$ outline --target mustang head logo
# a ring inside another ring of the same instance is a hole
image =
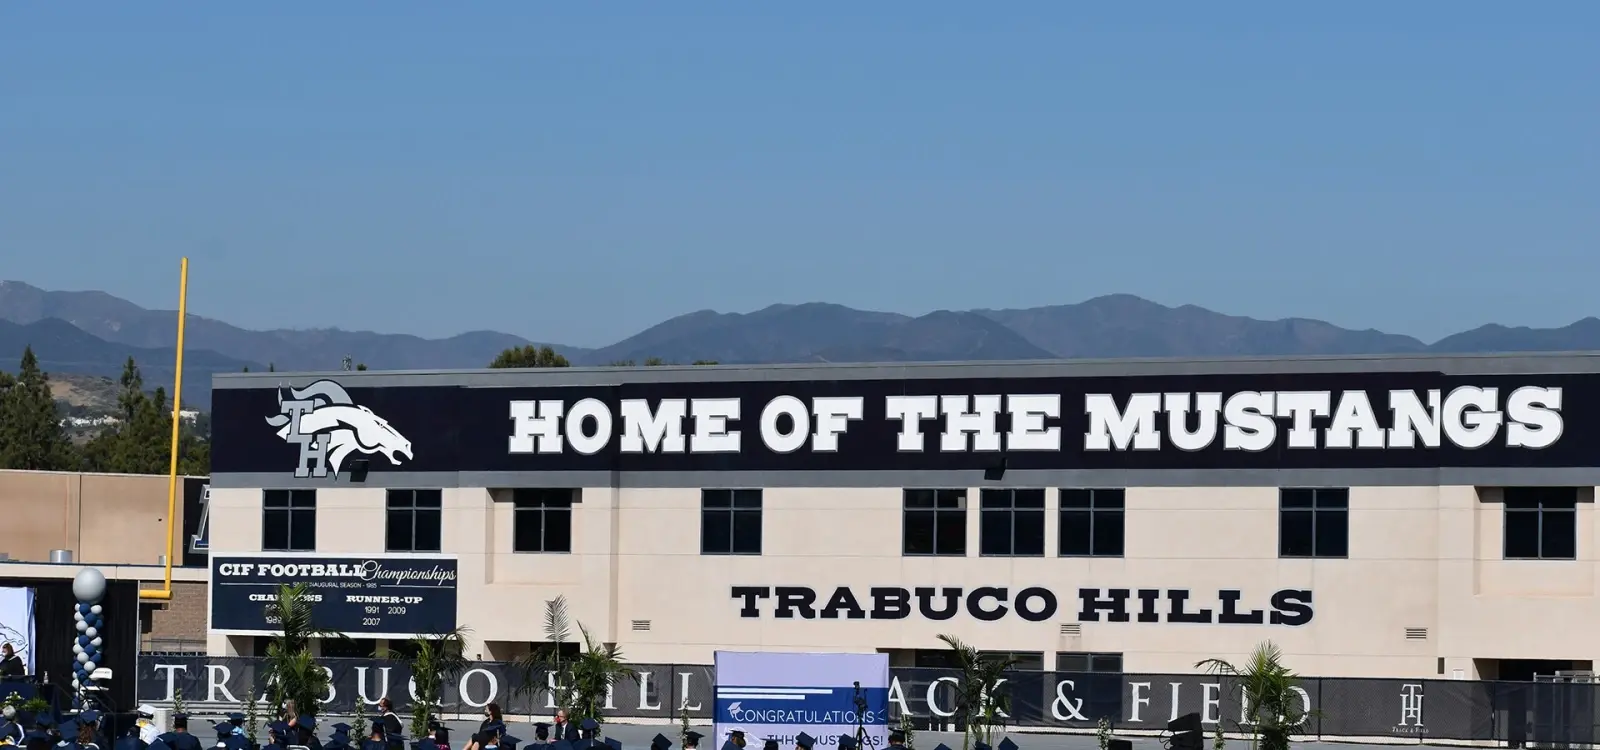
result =
[[[285,441],[301,446],[301,460],[296,469],[296,477],[338,475],[346,458],[355,453],[384,455],[394,465],[413,458],[411,443],[384,419],[365,407],[356,405],[341,385],[324,379],[300,389],[290,388],[288,400],[279,392],[280,414],[267,417],[268,425],[279,428],[276,434]]]

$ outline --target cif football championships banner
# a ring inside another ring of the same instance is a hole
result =
[[[2,587],[0,591],[0,642],[11,644],[16,654],[26,664],[28,675],[35,672],[35,655],[32,645],[35,633],[34,598],[35,593],[32,588],[20,587]]]
[[[720,747],[736,729],[753,745],[772,738],[782,746],[793,746],[801,731],[817,739],[817,747],[834,747],[840,734],[856,735],[858,727],[864,728],[863,747],[886,747],[890,675],[888,654],[751,653],[718,651],[715,655],[715,698],[714,731],[716,739],[709,747]]]

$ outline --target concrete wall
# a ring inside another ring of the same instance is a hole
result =
[[[597,639],[618,642],[627,660],[709,664],[716,649],[861,651],[941,648],[936,636],[947,632],[987,650],[1044,652],[1047,669],[1055,652],[1120,652],[1128,672],[1190,672],[1200,658],[1238,658],[1264,638],[1277,642],[1302,673],[1330,676],[1428,677],[1463,670],[1463,677],[1478,677],[1472,659],[1597,659],[1600,649],[1586,626],[1600,616],[1596,587],[1597,519],[1592,503],[1579,503],[1577,561],[1502,561],[1503,509],[1497,489],[1446,487],[1351,487],[1348,559],[1279,559],[1277,489],[1269,487],[1128,488],[1126,550],[1123,558],[1055,558],[1056,514],[1047,511],[1045,558],[979,557],[979,511],[968,509],[968,557],[922,558],[901,556],[902,492],[893,488],[766,489],[761,557],[700,555],[700,492],[686,489],[585,488],[575,509],[572,554],[511,553],[512,508],[505,493],[479,488],[444,489],[443,551],[460,558],[459,623],[470,628],[475,656],[506,659],[541,638],[542,602],[562,594]],[[768,599],[758,619],[742,618],[732,586],[810,586],[825,599],[839,586],[850,586],[866,608],[869,587],[1044,587],[1056,593],[1060,609],[1049,621],[1031,622],[1015,616],[982,623],[963,611],[950,620],[775,619]],[[1265,609],[1273,591],[1298,588],[1314,592],[1314,617],[1306,626],[1080,622],[1078,589],[1190,589],[1192,606],[1217,609],[1220,588],[1243,591],[1242,609]],[[318,553],[383,553],[384,490],[326,488],[318,490]],[[212,489],[213,549],[233,554],[261,551],[261,490]],[[213,636],[212,653],[238,653],[243,640]]]
[[[0,471],[0,513],[6,533],[0,535],[0,552],[8,553],[13,561],[48,562],[51,549],[71,549],[77,562],[104,565],[112,564],[155,565],[165,552],[168,503],[168,477],[160,476],[23,471]],[[173,535],[174,560],[181,559],[182,533]],[[180,493],[176,506],[178,530],[182,529],[182,498]]]

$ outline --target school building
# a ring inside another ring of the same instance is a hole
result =
[[[510,660],[542,640],[545,602],[565,596],[574,620],[633,662],[710,664],[714,650],[887,651],[897,666],[942,666],[941,633],[1020,658],[1024,667],[1077,671],[1190,672],[1201,658],[1237,658],[1265,639],[1279,644],[1302,675],[1508,679],[1591,668],[1600,651],[1587,626],[1598,619],[1595,488],[1600,482],[1600,355],[1294,358],[933,364],[596,368],[435,372],[244,373],[215,376],[208,652],[249,656],[270,626],[263,611],[281,582],[309,583],[321,625],[345,631],[367,653],[416,634],[466,627],[472,657]]]

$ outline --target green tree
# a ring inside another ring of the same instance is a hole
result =
[[[340,634],[321,630],[314,625],[312,614],[313,604],[307,583],[280,584],[275,600],[265,607],[266,622],[276,624],[279,632],[268,637],[265,667],[269,705],[282,706],[287,701],[293,701],[298,711],[303,714],[318,715],[320,701],[327,693],[329,677],[312,655],[312,638],[343,638]]]
[[[459,628],[454,631],[439,635],[414,637],[410,641],[406,660],[412,673],[415,699],[412,705],[411,731],[414,738],[427,736],[429,720],[440,713],[443,706],[443,686],[458,677],[469,666],[465,653],[465,628]]]
[[[1009,695],[999,688],[1005,674],[1015,663],[1015,659],[983,654],[954,636],[941,634],[937,637],[952,649],[960,675],[954,688],[953,708],[955,721],[963,727],[963,750],[975,743],[991,744],[993,729],[1001,723],[1009,707]]]
[[[0,466],[12,469],[39,470],[68,470],[77,468],[77,458],[64,429],[50,389],[48,375],[40,369],[37,358],[30,346],[25,349],[16,378],[5,378],[10,382],[0,397]]]
[[[135,361],[129,358],[120,379],[122,390],[118,397],[119,422],[93,438],[84,449],[84,466],[93,471],[139,474],[165,474],[170,470],[172,413],[164,388],[158,388],[151,394],[144,393],[142,375]],[[189,475],[205,475],[209,473],[209,443],[196,427],[185,423],[180,425],[179,473]]]
[[[489,368],[500,369],[570,367],[571,365],[567,358],[556,352],[549,346],[536,347],[532,345],[526,345],[519,347],[514,347],[504,350],[489,364]]]
[[[1297,689],[1299,677],[1283,663],[1283,654],[1280,648],[1269,640],[1257,646],[1242,665],[1238,666],[1220,659],[1208,659],[1197,663],[1196,668],[1238,680],[1246,713],[1251,719],[1241,726],[1252,735],[1252,744],[1261,750],[1289,750],[1292,736],[1303,731],[1306,720],[1317,712],[1307,710]]]
[[[536,693],[549,691],[557,707],[567,709],[575,721],[592,718],[603,723],[603,712],[609,695],[616,682],[623,679],[638,679],[637,672],[622,662],[623,657],[616,643],[602,643],[595,641],[584,626],[569,619],[565,597],[547,601],[544,626],[546,642],[516,662],[524,674],[521,690]],[[574,623],[581,637],[581,650],[574,654],[564,648]]]

